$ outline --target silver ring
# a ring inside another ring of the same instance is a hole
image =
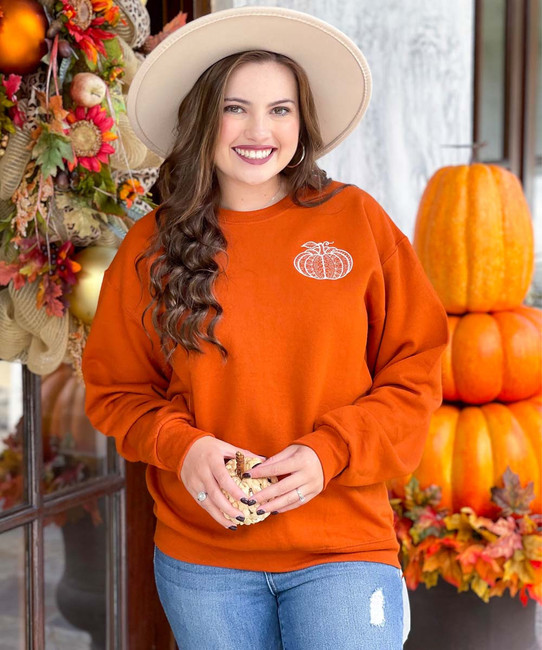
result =
[[[298,495],[300,502],[302,503],[306,501],[306,497],[303,495],[299,489],[300,488],[296,488],[296,491]]]
[[[196,497],[199,502],[202,502],[207,498],[208,494],[204,491],[200,491],[197,495],[197,497]]]

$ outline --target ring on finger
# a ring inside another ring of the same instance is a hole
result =
[[[206,499],[208,495],[207,492],[203,491],[201,491],[198,493],[196,498],[198,502],[202,502]]]
[[[302,494],[299,488],[296,488],[297,496],[298,494],[299,500],[302,504],[303,503],[306,501],[306,497]]]

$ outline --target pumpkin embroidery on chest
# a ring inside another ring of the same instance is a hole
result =
[[[317,243],[310,240],[302,245],[306,250],[298,254],[294,260],[294,266],[301,274],[311,278],[322,280],[337,280],[347,275],[353,267],[353,260],[351,255],[347,251],[331,246],[334,242],[325,241]]]

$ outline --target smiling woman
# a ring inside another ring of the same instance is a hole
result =
[[[180,648],[237,648],[241,629],[254,650],[341,648],[348,649],[400,648],[408,630],[408,605],[385,481],[411,472],[420,461],[430,416],[441,400],[439,361],[448,337],[445,314],[408,241],[374,199],[360,188],[330,180],[315,162],[352,132],[367,108],[372,84],[368,67],[357,46],[331,26],[308,15],[284,9],[248,7],[211,14],[173,33],[145,60],[130,87],[127,110],[138,136],[165,159],[160,171],[161,205],[131,228],[106,274],[83,360],[89,418],[100,431],[115,438],[119,452],[129,460],[147,462],[147,484],[156,504],[155,575],[160,597]]]
[[[282,198],[288,191],[287,183],[282,183],[280,173],[292,159],[298,147],[300,122],[298,103],[297,81],[293,71],[282,63],[264,60],[260,62],[247,62],[236,68],[231,75],[225,89],[224,109],[215,151],[214,162],[221,195],[221,206],[235,210],[258,209]]]

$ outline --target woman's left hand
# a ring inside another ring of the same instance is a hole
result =
[[[285,476],[281,480],[254,494],[252,498],[256,500],[260,509],[266,512],[282,513],[305,504],[320,493],[323,489],[324,480],[322,467],[317,454],[311,448],[304,445],[293,444],[289,446],[250,470],[250,477],[255,478],[278,476]],[[298,493],[304,497],[303,501]]]

